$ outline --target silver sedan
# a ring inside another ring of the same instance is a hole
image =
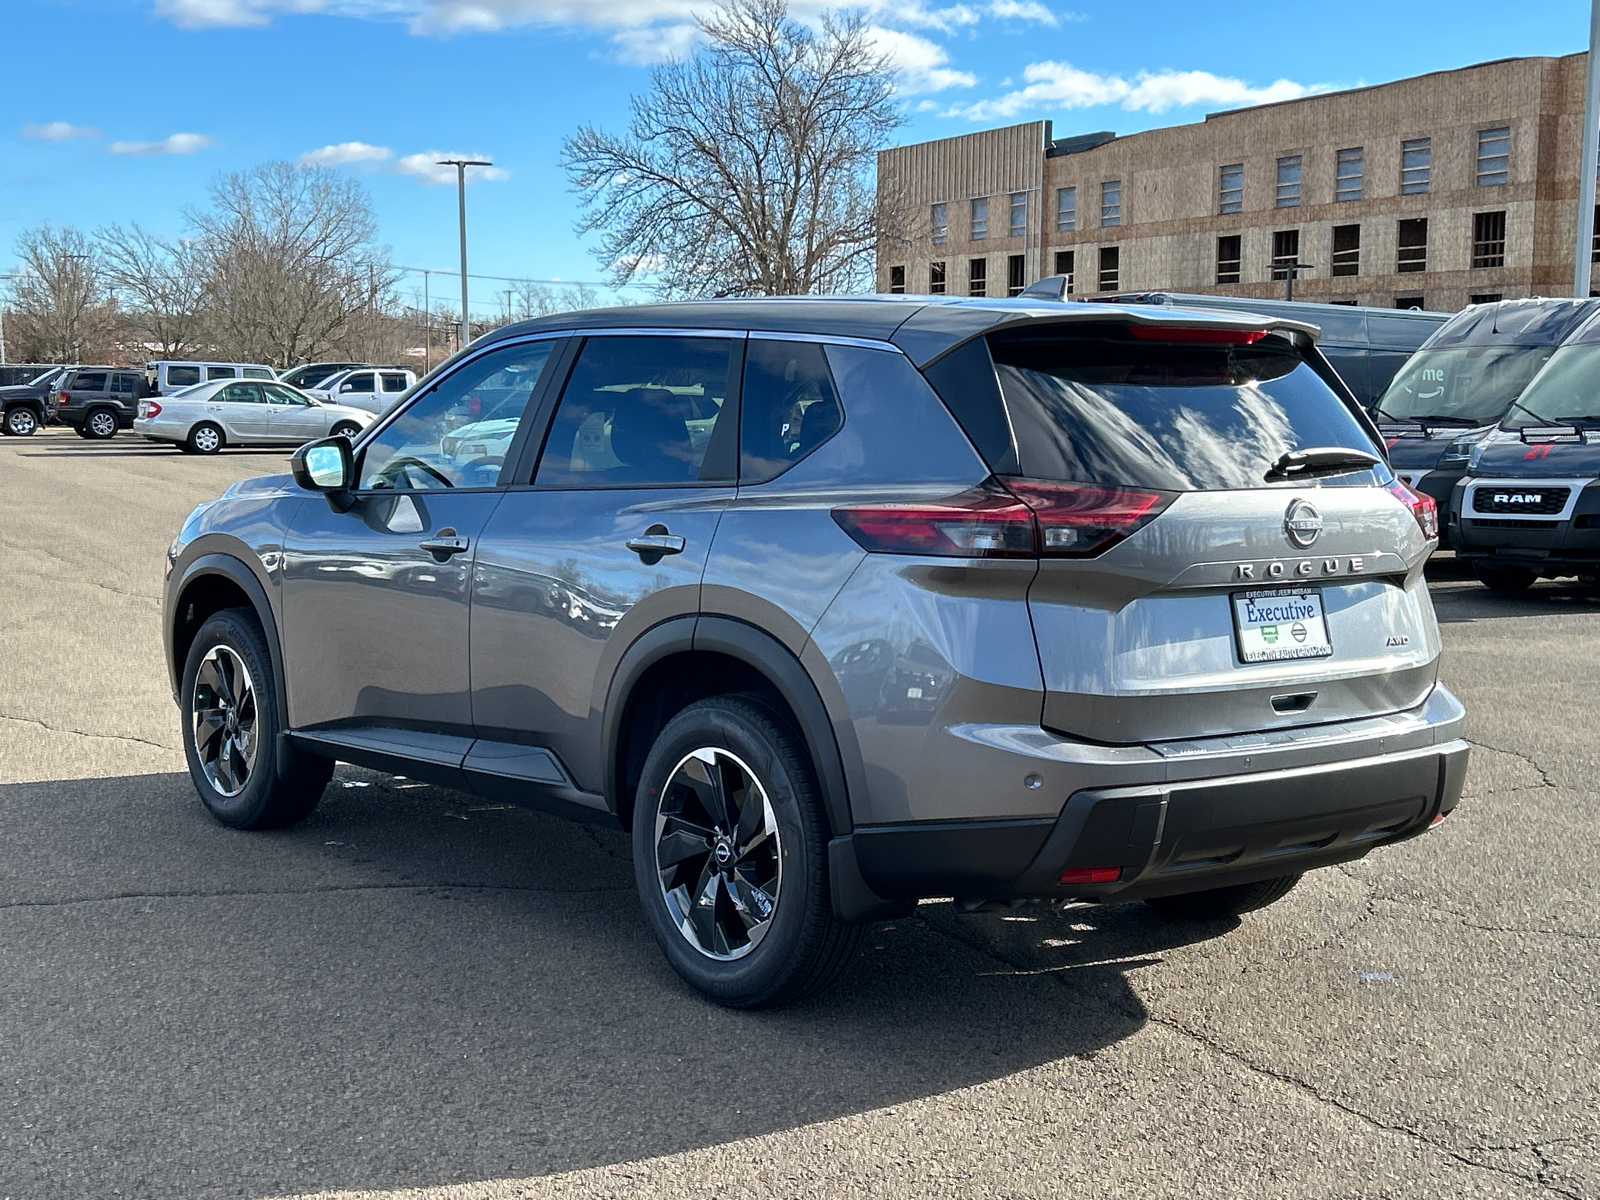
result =
[[[172,442],[188,453],[215,454],[225,446],[264,445],[296,445],[329,435],[346,435],[353,439],[374,419],[374,414],[359,409],[322,402],[291,386],[265,381],[217,381],[194,386],[169,396],[140,401],[133,431],[147,438]]]

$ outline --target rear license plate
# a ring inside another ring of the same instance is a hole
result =
[[[1231,594],[1238,652],[1243,664],[1328,657],[1333,651],[1327,629],[1320,589],[1301,590],[1259,590]]]

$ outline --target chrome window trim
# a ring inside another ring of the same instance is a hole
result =
[[[800,333],[781,331],[752,331],[747,335],[751,339],[802,342],[818,344],[847,346],[852,347],[894,352],[903,355],[901,348],[887,341],[851,337],[844,335]]]

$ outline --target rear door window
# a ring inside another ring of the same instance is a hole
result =
[[[166,387],[171,388],[180,388],[192,386],[201,382],[201,375],[200,368],[196,366],[169,366],[166,372]]]
[[[220,379],[230,379],[239,377],[237,369],[231,366],[219,366],[213,365],[206,368],[208,381]]]
[[[1021,474],[1028,477],[1182,491],[1230,490],[1263,487],[1268,468],[1287,451],[1311,447],[1344,447],[1379,454],[1361,423],[1283,335],[1269,335],[1247,345],[1157,341],[1133,337],[1126,326],[1066,328],[1058,326],[1001,332],[987,339],[1014,435]],[[1371,481],[1371,472],[1359,472],[1361,482]]]
[[[110,390],[112,395],[130,397],[134,395],[137,384],[138,376],[128,373],[116,373],[111,380]]]
[[[105,392],[108,387],[108,374],[104,372],[80,372],[73,378],[69,390],[73,392]]]
[[[727,394],[735,343],[721,338],[622,336],[590,338],[584,345],[556,411],[535,480],[536,486],[563,489],[658,486],[712,481],[701,476]],[[720,453],[709,461],[711,474],[726,478]],[[726,462],[732,467],[731,427],[723,427],[730,440]]]
[[[769,481],[812,452],[841,428],[844,419],[834,383],[821,344],[752,337],[747,346],[741,401],[740,478],[745,484]]]
[[[403,392],[408,386],[407,378],[404,374],[394,373],[383,373],[381,377],[383,391],[389,393],[396,393]]]

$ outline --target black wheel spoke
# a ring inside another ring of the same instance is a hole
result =
[[[258,715],[254,684],[244,660],[229,646],[218,644],[207,653],[197,668],[193,694],[190,700],[190,727],[196,759],[210,786],[226,800],[238,795],[249,783],[259,751],[259,740],[256,734]]]
[[[657,859],[659,867],[664,870],[698,854],[709,855],[712,849],[711,838],[686,830],[678,830],[668,834],[658,842]]]

